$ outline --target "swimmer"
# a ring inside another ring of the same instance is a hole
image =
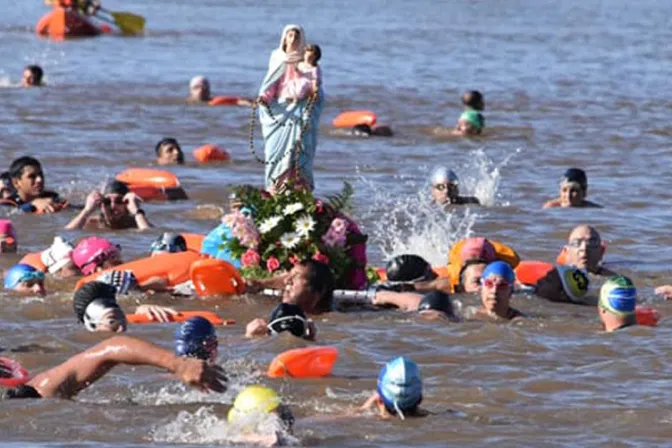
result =
[[[245,337],[249,338],[280,334],[287,331],[296,337],[308,340],[315,340],[317,331],[313,321],[307,319],[305,314],[299,306],[293,304],[281,303],[271,312],[265,329],[261,328],[256,318],[247,325]]]
[[[17,243],[16,236],[14,228],[12,221],[5,219],[0,219],[0,253],[16,253],[18,244]]]
[[[0,200],[11,199],[15,192],[11,179],[10,175],[8,171],[1,173],[0,176]]]
[[[406,292],[418,292],[422,293],[434,291],[442,291],[448,293],[452,293],[449,279],[439,278],[432,268],[430,264],[420,256],[412,254],[404,254],[395,257],[389,261],[386,267],[387,283],[381,287],[389,291]]]
[[[417,364],[406,357],[398,357],[389,362],[381,369],[378,379],[376,392],[361,406],[360,410],[366,410],[372,408],[378,408],[380,418],[389,419],[397,416],[404,421],[408,417],[425,417],[428,413],[419,407],[422,400],[422,381]]]
[[[187,251],[187,246],[186,241],[182,235],[171,232],[165,232],[154,241],[150,248],[151,256],[153,256],[164,253],[174,253]]]
[[[360,124],[350,128],[337,128],[328,130],[330,135],[337,136],[366,137],[376,136],[387,137],[393,137],[393,132],[389,126],[385,125],[376,126],[372,127],[366,124]]]
[[[50,192],[45,190],[45,179],[41,165],[37,159],[27,156],[23,156],[13,161],[9,169],[9,173],[14,191],[14,194],[8,199],[4,199],[1,204],[16,207],[27,213],[53,213],[58,211],[65,206],[65,202],[56,193]]]
[[[29,65],[24,68],[22,79],[22,87],[42,87],[43,70],[40,66],[36,65]]]
[[[482,305],[476,312],[476,317],[499,320],[511,320],[526,316],[516,309],[510,306],[510,302],[515,281],[515,275],[513,270],[508,263],[501,261],[495,261],[487,266],[481,277],[481,281],[482,287],[480,292]]]
[[[42,272],[29,265],[20,263],[13,266],[6,271],[4,277],[4,288],[7,290],[12,290],[20,293],[24,295],[30,295],[34,294],[45,297],[46,293],[44,282],[45,276]]]
[[[114,180],[106,184],[102,193],[95,191],[91,192],[87,197],[85,205],[81,212],[64,227],[68,230],[83,229],[125,229],[136,228],[141,231],[153,227],[146,217],[144,211],[140,206],[141,198],[129,190],[128,186],[122,182]],[[101,211],[98,215],[92,216],[96,211]]]
[[[482,114],[474,110],[466,110],[461,115],[455,128],[452,133],[453,135],[462,136],[476,136],[481,135],[484,125],[484,120]]]
[[[667,300],[672,300],[672,285],[662,285],[664,286],[657,287],[655,290],[655,294],[660,295],[661,295]]]
[[[184,164],[184,155],[179,144],[175,138],[164,138],[159,141],[155,147],[155,151],[157,159],[156,161],[158,165],[180,165]]]
[[[431,177],[432,189],[431,191],[433,202],[440,206],[472,204],[480,204],[480,202],[476,197],[462,196],[459,195],[459,180],[457,176],[453,171],[439,165],[433,172]]]
[[[478,91],[475,90],[464,93],[462,97],[462,102],[466,110],[474,110],[480,112],[485,109],[485,105],[483,95]]]
[[[560,197],[549,201],[544,204],[543,208],[574,207],[586,207],[601,208],[601,206],[585,199],[587,196],[587,187],[588,189],[587,176],[583,170],[576,168],[570,168],[564,174],[560,184]]]
[[[573,229],[569,236],[567,244],[563,247],[562,252],[565,257],[565,264],[587,270],[589,273],[604,276],[612,276],[616,274],[601,265],[605,250],[603,246],[599,232],[594,227],[586,225],[579,225]]]
[[[148,342],[126,336],[119,335],[110,338],[74,356],[58,366],[37,375],[24,385],[2,391],[0,399],[51,398],[70,399],[101,378],[116,366],[121,364],[133,366],[145,365],[164,369],[173,374],[183,383],[201,390],[222,393],[227,390],[225,373],[221,367],[208,364],[201,360],[179,356]]]
[[[232,443],[241,443],[265,446],[276,446],[284,444],[282,434],[287,433],[291,434],[295,419],[288,405],[283,404],[281,399],[274,390],[262,385],[251,385],[243,389],[236,397],[227,417],[229,424],[239,425],[243,426],[242,434],[229,439]],[[276,423],[267,421],[269,416],[277,417]]]
[[[637,294],[636,289],[632,282],[628,277],[622,276],[613,276],[608,279],[601,288],[598,306],[598,312],[603,328],[606,332],[611,332],[631,326],[637,325],[637,321],[635,311]]]
[[[460,262],[462,263],[455,288],[455,293],[478,293],[481,289],[481,277],[487,265],[497,260],[497,253],[493,244],[487,239],[483,237],[472,237],[466,239],[460,252]]]
[[[542,278],[537,281],[535,295],[553,302],[559,302],[579,304],[594,304],[587,295],[589,286],[589,280],[588,273],[584,270],[577,267],[557,265]]]
[[[72,254],[74,250],[74,246],[68,241],[59,236],[56,236],[51,246],[42,252],[40,256],[41,262],[45,265],[47,272],[57,278],[70,278],[81,274],[80,270],[76,266],[72,258]]]
[[[175,354],[179,356],[190,357],[205,361],[210,364],[214,364],[216,360],[218,352],[218,341],[216,331],[213,325],[205,318],[197,316],[189,319],[181,324],[176,331],[174,339],[175,343]]]
[[[73,296],[73,308],[78,322],[84,325],[89,332],[112,332],[121,333],[126,331],[128,326],[126,315],[118,304],[116,297],[117,292],[116,288],[103,282],[94,281],[85,284],[78,289]],[[155,305],[144,304],[137,307],[134,313],[145,316],[155,322],[170,322],[170,315],[176,315],[177,311],[171,308]]]
[[[212,100],[213,98],[211,94],[210,83],[208,79],[203,76],[196,76],[191,79],[189,86],[190,95],[187,100],[188,102],[195,103],[206,103]],[[253,101],[243,98],[237,98],[236,105],[241,106],[251,106]]]
[[[389,291],[382,289],[377,289],[371,303],[377,306],[394,306],[404,311],[413,312],[417,312],[420,317],[429,320],[447,319],[451,320],[455,320],[455,316],[451,299],[447,293],[440,291],[431,291],[424,295],[408,292],[401,292]]]
[[[121,264],[121,246],[112,243],[107,239],[94,236],[90,236],[82,239],[73,250],[72,257],[73,261],[79,270],[85,275],[90,275]]]

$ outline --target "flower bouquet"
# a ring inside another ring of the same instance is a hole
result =
[[[222,221],[231,230],[223,238],[221,248],[230,252],[231,256],[241,262],[241,274],[246,277],[262,278],[270,276],[277,272],[290,270],[294,264],[305,259],[312,259],[323,262],[331,268],[335,276],[337,287],[354,288],[364,287],[359,280],[353,280],[353,270],[361,270],[365,279],[364,267],[366,263],[365,252],[366,236],[361,234],[355,223],[342,213],[349,204],[353,191],[349,184],[345,183],[341,193],[329,197],[324,201],[317,199],[307,190],[289,188],[272,196],[266,192],[250,187],[241,187],[234,190],[236,201],[231,213],[225,215]]]

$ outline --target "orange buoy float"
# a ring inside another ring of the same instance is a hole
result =
[[[144,200],[168,200],[187,199],[186,194],[182,188],[178,178],[172,173],[168,171],[162,170],[143,168],[130,168],[116,175],[115,179],[128,185],[129,189]]]
[[[661,318],[660,313],[655,309],[650,307],[642,306],[637,305],[635,309],[636,320],[638,325],[649,326],[657,326]]]
[[[75,10],[59,7],[55,7],[53,10],[41,18],[36,27],[36,33],[39,35],[44,35],[56,40],[62,40],[66,38],[79,37],[91,37],[99,35],[101,31],[84,17]]]
[[[180,235],[184,238],[186,244],[187,250],[192,251],[199,253],[201,252],[202,245],[206,235],[196,234],[192,234],[184,233]]]
[[[37,270],[45,273],[47,272],[47,268],[44,264],[41,259],[41,252],[34,253],[30,253],[25,255],[18,263],[29,265],[33,267]]]
[[[153,278],[160,278],[165,280],[169,286],[175,286],[190,279],[190,269],[191,265],[202,257],[199,253],[192,251],[169,253],[163,253],[122,264],[87,276],[79,280],[75,287],[75,291],[83,285],[97,279],[102,273],[110,271],[123,271],[128,270],[132,271],[140,285]]]
[[[215,313],[206,311],[182,311],[175,315],[168,315],[168,320],[171,322],[183,322],[193,317],[201,317],[209,321],[213,325],[231,325],[235,324],[235,320],[226,320]],[[130,314],[125,316],[129,323],[136,324],[145,324],[160,323],[143,314]]]
[[[227,96],[217,96],[210,100],[208,104],[211,106],[236,105],[237,105],[240,99],[239,97]]]
[[[9,376],[5,377],[0,375],[0,386],[11,388],[25,384],[30,378],[30,377],[26,369],[18,362],[9,358],[0,357],[0,371],[6,372]]]
[[[372,128],[375,124],[377,119],[375,113],[367,110],[361,110],[357,111],[347,111],[342,113],[334,119],[333,124],[336,128],[351,128],[360,125],[367,125]]]
[[[194,158],[200,163],[219,162],[226,162],[231,160],[231,156],[225,151],[212,144],[207,144],[198,148],[193,151]]]
[[[286,376],[296,378],[316,378],[329,376],[332,372],[333,366],[338,356],[338,351],[335,347],[323,346],[310,347],[290,350],[283,352],[274,359],[269,366],[267,375],[272,378],[277,378]]]
[[[520,261],[514,271],[515,272],[517,281],[522,284],[535,285],[542,278],[548,274],[554,268],[553,264],[540,261]]]
[[[198,260],[191,265],[190,276],[197,294],[201,296],[224,294],[242,294],[245,290],[245,282],[232,264],[219,259],[208,258]]]

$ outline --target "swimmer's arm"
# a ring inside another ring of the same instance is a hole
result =
[[[148,342],[125,336],[114,336],[72,357],[62,364],[36,376],[27,384],[34,387],[43,397],[55,397],[70,398],[102,377],[118,364],[135,365],[146,365],[164,369],[174,374],[185,384],[203,389],[209,389],[219,392],[226,391],[224,371],[218,366],[210,367],[205,362],[193,359],[179,357],[168,351]]]
[[[245,293],[257,293],[267,288],[281,290],[284,288],[285,282],[289,274],[290,273],[283,273],[270,278],[258,279],[245,279],[246,285]]]
[[[560,199],[556,198],[548,201],[544,204],[542,208],[546,209],[547,208],[555,208],[560,207]]]
[[[71,230],[82,229],[86,225],[91,214],[100,208],[103,199],[102,194],[96,191],[92,191],[87,197],[84,207],[77,215],[77,216],[66,225],[65,230]]]
[[[422,296],[418,294],[410,292],[379,291],[378,291],[377,291],[373,300],[372,303],[379,306],[390,305],[395,306],[404,311],[416,311],[421,300]]]
[[[133,216],[138,229],[142,231],[142,230],[146,230],[153,227],[153,226],[147,219],[144,213],[138,213],[136,212]]]
[[[167,280],[163,278],[159,277],[151,277],[138,285],[139,289],[145,292],[153,291],[154,292],[166,292],[171,290]]]
[[[426,281],[415,282],[414,287],[416,291],[421,293],[425,293],[433,291],[440,291],[449,294],[453,294],[452,286],[451,282],[449,278],[437,278],[432,280]]]

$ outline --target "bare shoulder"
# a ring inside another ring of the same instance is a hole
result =
[[[545,203],[542,208],[546,209],[547,208],[556,208],[561,206],[559,197],[554,199],[550,200]]]

